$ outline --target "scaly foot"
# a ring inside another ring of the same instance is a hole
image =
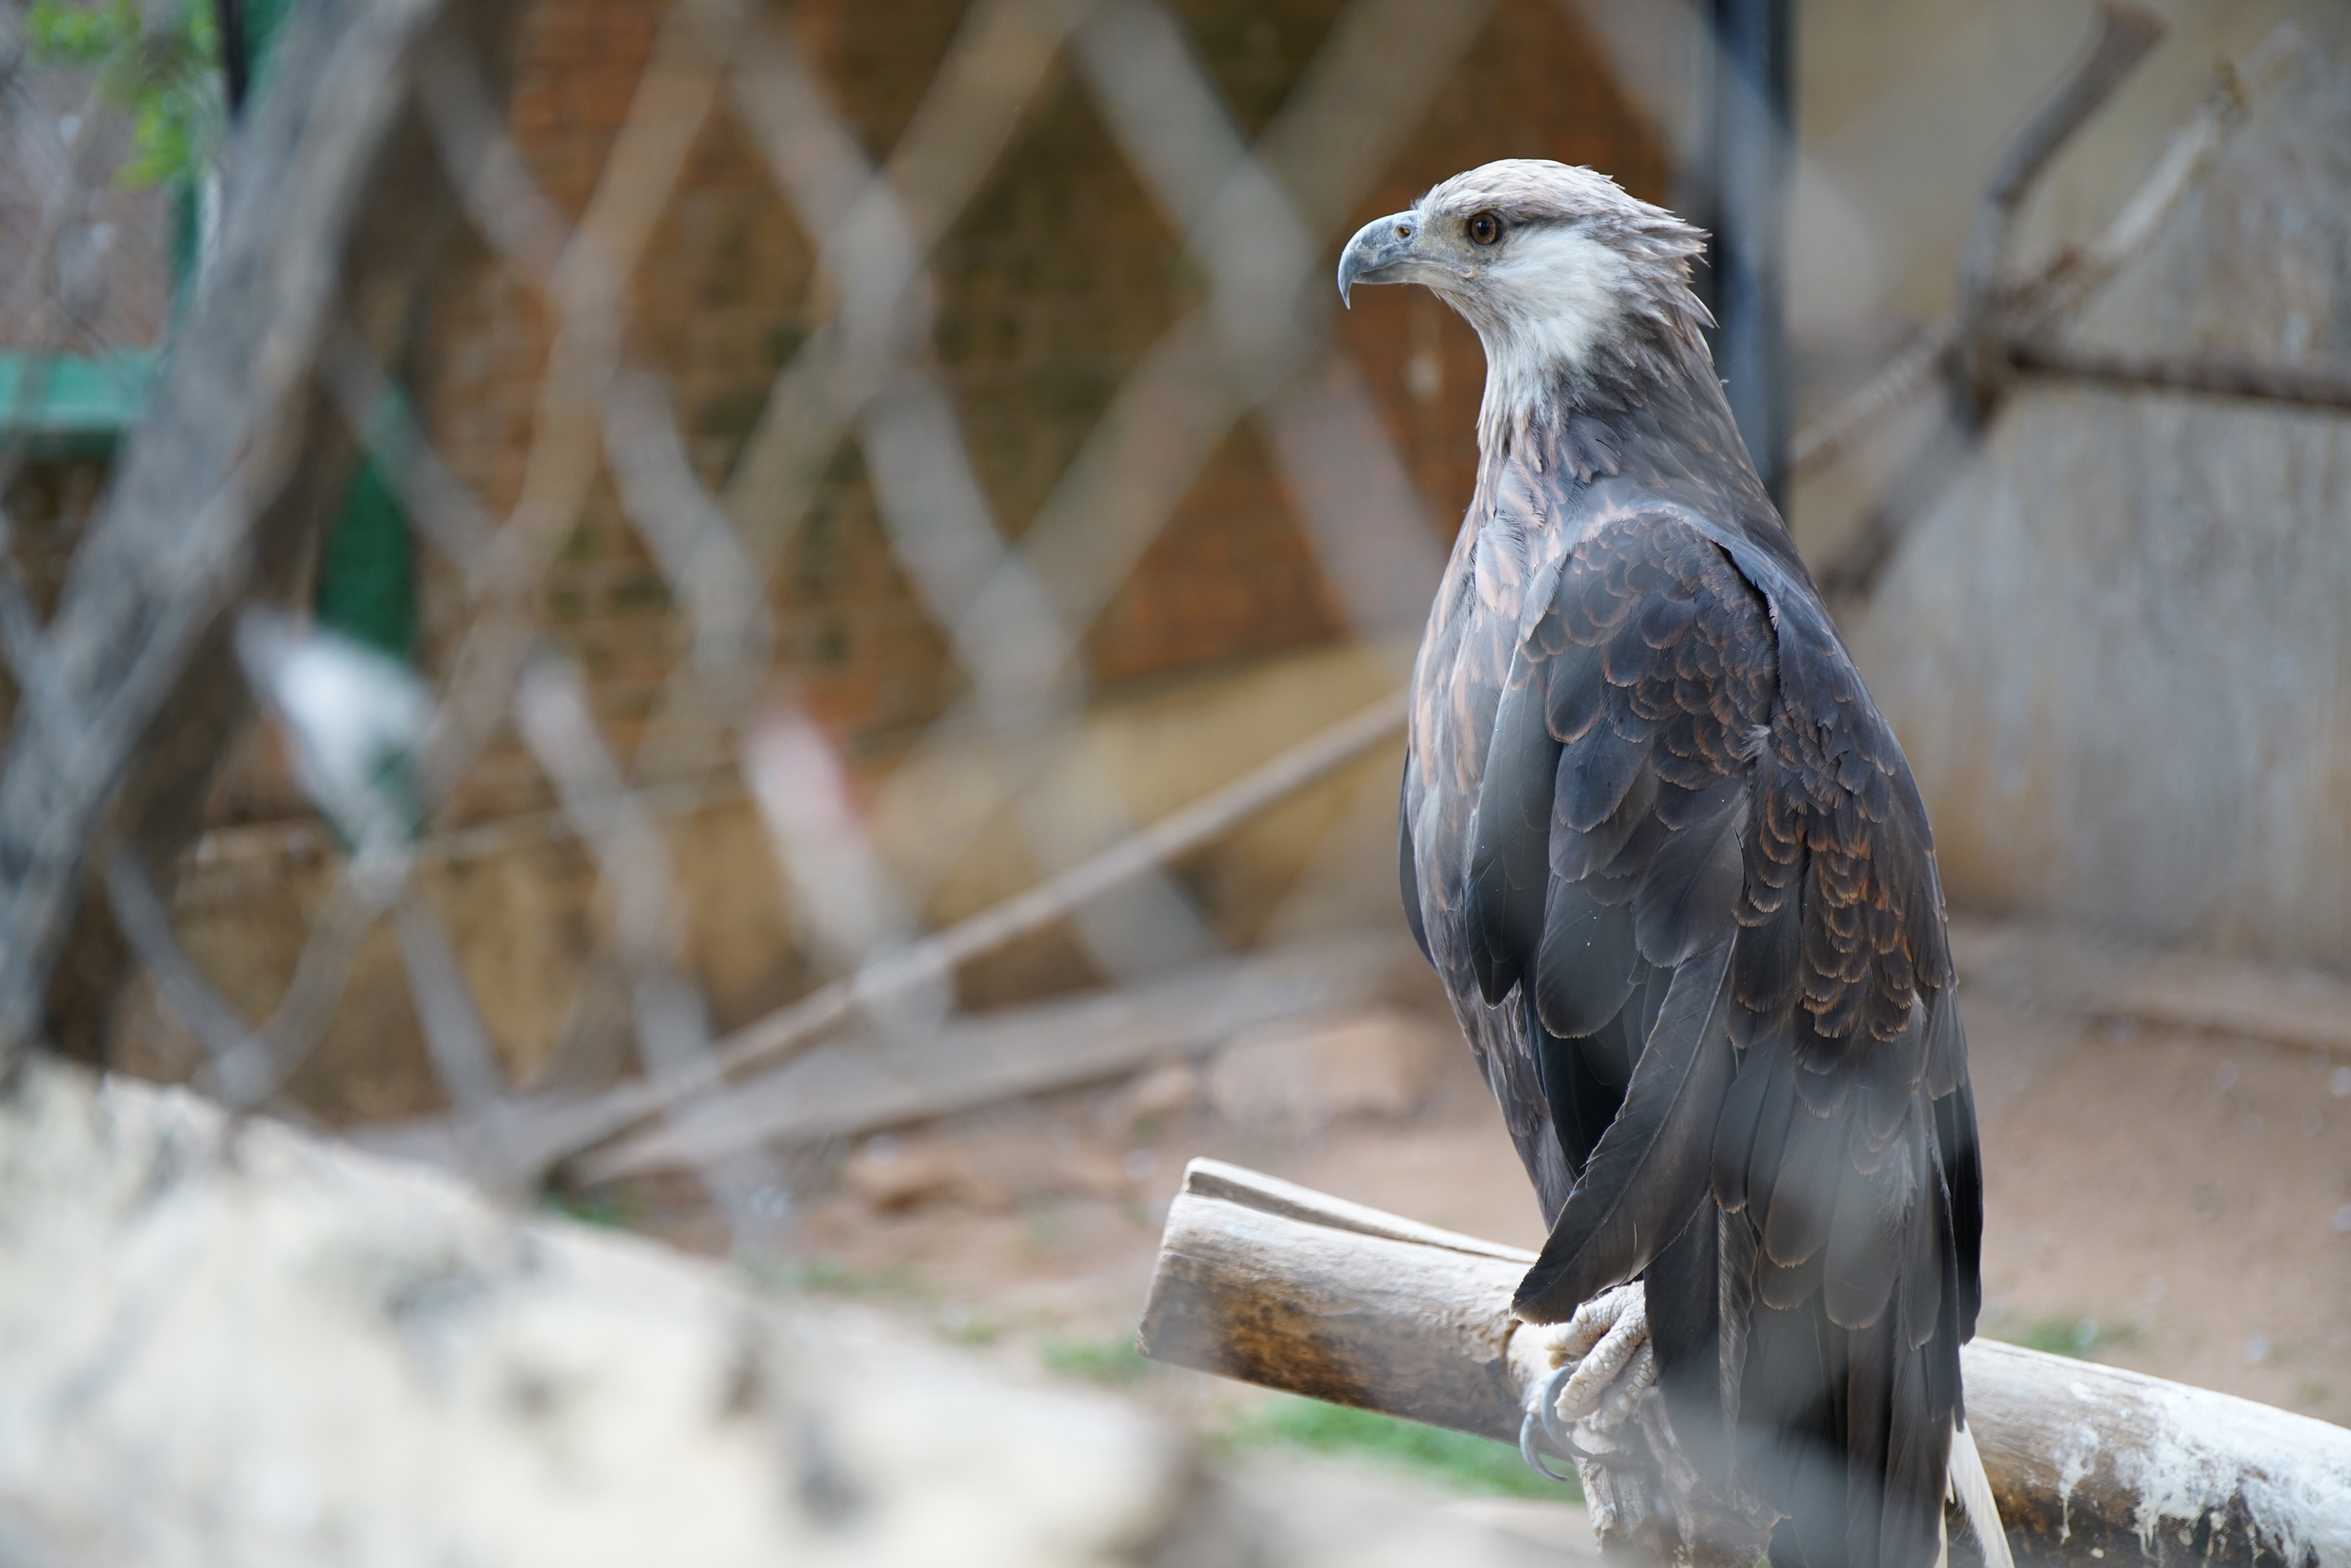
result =
[[[1582,1305],[1566,1324],[1542,1328],[1523,1324],[1519,1333],[1545,1334],[1544,1356],[1555,1372],[1532,1391],[1532,1415],[1555,1446],[1570,1456],[1613,1451],[1621,1445],[1611,1437],[1657,1378],[1656,1360],[1647,1334],[1644,1288],[1637,1282],[1609,1290]]]
[[[1513,1338],[1512,1361],[1529,1387],[1529,1406],[1521,1433],[1521,1451],[1535,1469],[1566,1479],[1543,1460],[1543,1448],[1573,1458],[1597,1538],[1621,1539],[1649,1558],[1702,1568],[1751,1568],[1767,1547],[1775,1515],[1742,1493],[1736,1503],[1726,1503],[1701,1480],[1676,1442],[1661,1401],[1649,1396],[1658,1381],[1658,1363],[1647,1329],[1645,1288],[1637,1282],[1610,1290],[1583,1303],[1566,1323],[1548,1327],[1520,1323]]]

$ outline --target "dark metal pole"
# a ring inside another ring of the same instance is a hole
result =
[[[1701,9],[1710,24],[1708,86],[1700,108],[1706,120],[1698,139],[1698,167],[1685,178],[1692,216],[1713,232],[1708,298],[1719,322],[1713,340],[1716,362],[1741,434],[1775,503],[1785,506],[1791,420],[1790,376],[1784,329],[1786,214],[1793,160],[1792,101],[1794,0],[1706,0]]]
[[[248,90],[251,61],[248,54],[244,0],[215,0],[215,13],[229,115],[233,120],[241,113]]]

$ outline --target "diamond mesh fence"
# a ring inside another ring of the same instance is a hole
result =
[[[1670,200],[1714,59],[1680,6],[1360,0],[1253,8],[1198,0],[940,0],[893,9],[730,1],[13,0],[0,11],[0,632],[11,733],[0,789],[0,1049],[38,1042],[448,1162],[507,1193],[685,1169],[736,1237],[780,1237],[805,1149],[898,1119],[1136,1067],[1217,1029],[1368,992],[1400,931],[1384,863],[1400,685],[1468,478],[1479,350],[1432,299],[1386,297],[1340,316],[1326,263],[1353,223],[1485,156],[1547,152]],[[2121,266],[2243,111],[2227,74],[2111,233],[2026,281],[2081,292]],[[1202,1019],[1192,1036],[1122,1024],[1081,1051],[980,1028],[1001,1005],[1105,984]],[[1947,325],[1794,441],[1800,471],[1948,367],[1960,329]],[[1837,235],[1835,186],[1799,151],[1793,189],[1808,233]],[[1816,538],[1797,528],[1834,587],[1876,526]],[[1871,237],[1858,218],[1828,259],[1867,272]],[[2291,50],[2273,41],[2240,75],[2257,86]]]
[[[6,559],[0,617],[16,709],[0,810],[7,876],[0,1002],[13,1050],[41,1041],[456,1165],[507,1193],[665,1169],[689,1171],[733,1247],[778,1244],[800,1168],[783,1149],[1101,1067],[1008,1057],[995,1076],[957,1054],[976,1002],[1091,983],[1176,986],[1191,1013],[1231,1026],[1367,992],[1397,931],[1392,894],[1320,913],[1361,871],[1391,780],[1400,683],[1445,546],[1426,454],[1403,448],[1335,319],[1325,262],[1479,35],[1485,6],[1353,0],[1282,73],[1212,68],[1192,21],[1154,3],[991,0],[905,22],[919,70],[868,103],[842,91],[842,16],[719,0],[653,5],[327,1],[275,12],[29,5],[6,15],[0,78],[23,134],[11,140]],[[1102,183],[1136,193],[1169,304],[1153,320],[1116,322],[1044,434],[1023,428],[1024,392],[969,373],[1002,214],[1023,201],[1064,204],[1012,266],[1104,267]],[[1182,632],[1224,623],[1223,650],[1341,649],[1343,667],[1260,715],[1240,751],[1155,760],[1104,740],[1104,675],[1186,669]],[[1101,630],[1186,508],[1240,430],[1263,459],[1245,477],[1290,518],[1285,592],[1219,606],[1182,583],[1127,616],[1123,653]],[[1272,891],[1222,892],[1201,853],[1316,788],[1332,802],[1291,825]],[[841,1036],[910,1056],[863,1090],[781,1064]],[[1045,112],[1091,121],[1091,175],[1039,177],[1032,121]],[[859,688],[829,643],[862,572],[892,586],[853,633],[883,674]],[[267,43],[235,121],[214,71],[224,15]],[[843,508],[861,505],[886,559],[840,563]],[[711,364],[758,366],[757,395],[712,392]],[[1425,345],[1407,369],[1417,396],[1448,367]],[[78,382],[113,365],[114,420]],[[975,967],[1026,953],[993,998]],[[952,1060],[976,1085],[906,1082]],[[1166,1041],[1114,1029],[1123,1044],[1131,1066]]]

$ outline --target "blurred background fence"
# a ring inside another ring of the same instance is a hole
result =
[[[501,1177],[527,1181],[760,1041],[729,1038],[833,974],[861,976],[854,1004],[783,1025],[784,1050],[845,1021],[904,1039],[961,1011],[1208,965],[1267,939],[1395,925],[1382,841],[1395,719],[1371,714],[1293,786],[942,956],[920,938],[1088,856],[1393,690],[1403,673],[1473,459],[1476,346],[1426,301],[1378,301],[1342,333],[1326,258],[1354,221],[1488,152],[1535,144],[1665,194],[1666,152],[1564,14],[1396,3],[1211,15],[1037,2],[834,10],[568,1],[528,7],[27,7],[12,39],[25,201],[44,218],[26,277],[56,276],[12,326],[17,719],[12,1027],[138,1071],[351,1125],[458,1113]],[[157,141],[174,115],[156,190],[130,194],[102,139]],[[233,112],[217,60],[225,16],[251,55],[252,104]],[[713,1189],[781,1212],[780,1180],[730,1162]],[[143,405],[160,410],[122,454],[87,542],[100,465]],[[649,1091],[590,1103],[573,1092],[637,1074]],[[112,264],[89,235],[114,231],[146,270]]]
[[[1245,1032],[1392,997],[1411,965],[1393,889],[1398,688],[1470,481],[1482,361],[1470,333],[1421,291],[1374,290],[1343,315],[1329,274],[1344,235],[1455,171],[1501,155],[1585,162],[1724,230],[1722,361],[1742,419],[1922,776],[1962,911],[2084,921],[2098,932],[2351,971],[2351,730],[2342,713],[2345,440],[2335,382],[2351,344],[2351,177],[2341,18],[2325,6],[2179,0],[2022,196],[1964,293],[1962,244],[1997,159],[2096,26],[2087,7],[1928,0],[1656,5],[1611,0],[911,0],[890,5],[729,0],[11,0],[0,9],[0,632],[11,732],[0,791],[0,1030],[457,1166],[503,1194],[658,1177],[657,1222],[712,1249],[789,1250],[804,1201],[855,1140],[884,1128],[1190,1060]],[[2004,339],[1998,400],[1975,403],[1959,330],[1987,301],[2109,361],[2037,364]],[[2294,369],[2284,393],[2153,375],[2154,350]]]

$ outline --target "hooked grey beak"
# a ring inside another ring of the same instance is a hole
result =
[[[1358,230],[1343,251],[1336,277],[1343,306],[1350,304],[1350,290],[1355,283],[1376,284],[1410,281],[1404,274],[1408,264],[1419,259],[1413,246],[1421,229],[1417,214],[1408,211],[1375,220]]]

